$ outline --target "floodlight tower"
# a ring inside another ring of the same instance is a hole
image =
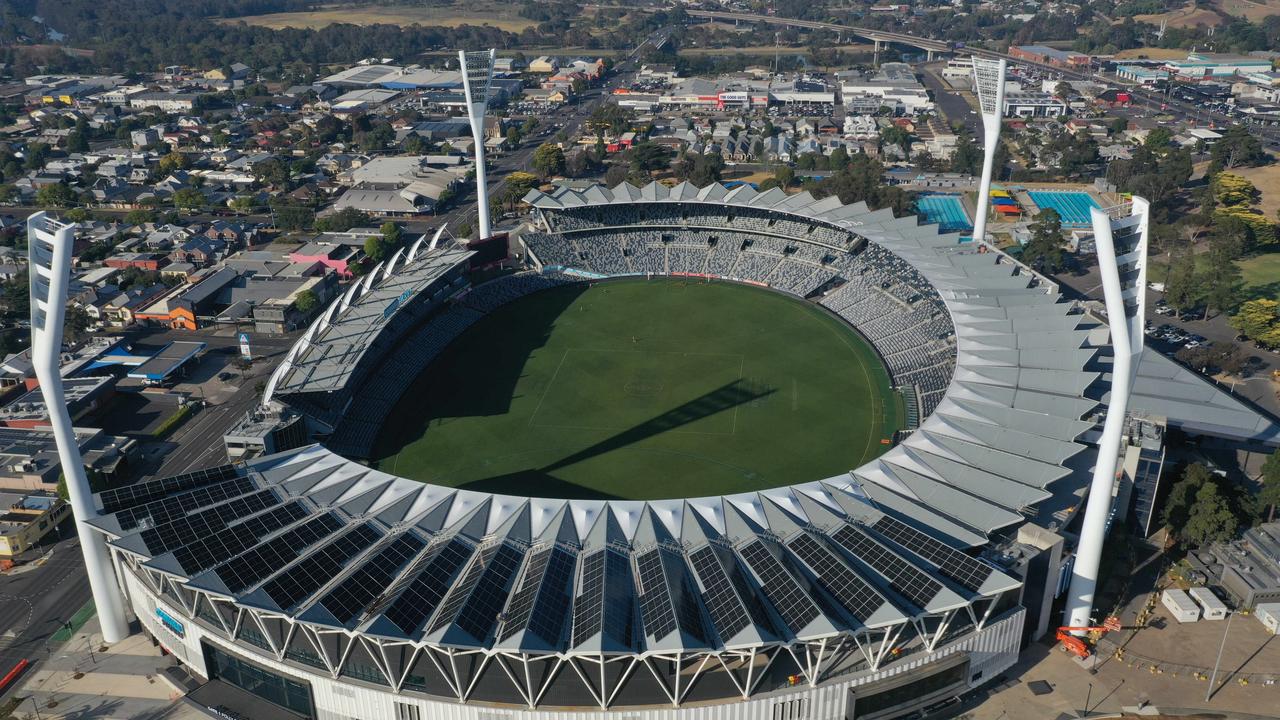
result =
[[[1101,554],[1112,503],[1112,491],[1119,462],[1127,408],[1137,372],[1137,364],[1144,347],[1145,299],[1147,263],[1149,203],[1144,198],[1134,197],[1129,207],[1120,206],[1109,211],[1093,208],[1091,216],[1114,357],[1107,411],[1076,553],[1067,604],[1065,625],[1073,627],[1090,626]]]
[[[480,239],[488,238],[491,234],[484,151],[484,121],[491,84],[496,54],[494,48],[486,51],[474,52],[459,51],[459,60],[470,125],[475,146],[476,168],[476,187],[477,191]]]
[[[41,212],[28,217],[28,226],[32,360],[56,442],[61,467],[66,483],[93,597],[105,642],[114,644],[129,634],[122,601],[105,537],[91,528],[86,522],[97,513],[66,403],[60,368],[60,359],[75,226],[60,223]]]
[[[978,98],[984,131],[984,158],[977,202],[973,239],[979,242],[985,241],[986,226],[990,208],[990,196],[994,159],[1002,123],[1006,70],[1006,63],[1004,59],[995,60],[973,57],[973,72],[975,92]]]

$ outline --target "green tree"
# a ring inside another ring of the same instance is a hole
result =
[[[951,159],[951,171],[975,176],[981,168],[982,160],[982,150],[975,145],[967,134],[962,134],[958,137],[954,152]]]
[[[322,232],[344,232],[356,227],[368,226],[371,218],[367,213],[353,208],[345,208],[322,218],[317,218],[314,223],[315,230]]]
[[[138,225],[155,222],[156,220],[156,214],[154,210],[145,208],[140,208],[129,211],[125,216],[124,222],[131,225]]]
[[[402,241],[402,231],[397,223],[390,221],[386,221],[380,227],[380,232],[385,242],[388,249],[393,249],[399,246]]]
[[[1230,540],[1235,536],[1239,526],[1239,520],[1233,512],[1227,499],[1222,495],[1216,482],[1207,482],[1197,490],[1186,523],[1179,535],[1187,545],[1197,547],[1216,542]]]
[[[256,205],[253,196],[241,195],[232,199],[229,204],[230,208],[239,213],[247,213],[252,211]]]
[[[1264,298],[1259,298],[1242,303],[1235,315],[1231,317],[1230,323],[1239,333],[1267,347],[1275,347],[1276,341],[1280,341],[1280,301]]]
[[[304,315],[308,315],[319,306],[320,302],[319,297],[312,289],[308,288],[299,292],[294,300],[294,306],[296,310]]]
[[[1045,209],[1038,214],[1029,228],[1031,236],[1022,253],[1022,259],[1026,264],[1043,273],[1056,273],[1065,266],[1065,256],[1062,246],[1064,240],[1060,216],[1054,209]]]
[[[1180,528],[1185,527],[1191,511],[1192,504],[1199,489],[1210,480],[1211,476],[1207,468],[1203,464],[1196,463],[1188,466],[1185,470],[1182,477],[1172,487],[1165,501],[1162,517],[1163,524],[1176,534]]]
[[[1233,309],[1241,299],[1243,281],[1240,269],[1231,256],[1224,252],[1212,251],[1206,254],[1207,262],[1201,285],[1204,289],[1204,298],[1205,304],[1204,319],[1208,319],[1211,313],[1222,313]]]
[[[36,195],[36,202],[39,206],[48,208],[67,207],[73,204],[76,200],[75,192],[64,182],[59,181],[40,188]]]
[[[190,159],[185,155],[175,150],[162,157],[158,164],[158,168],[161,175],[168,175],[178,170],[184,170],[190,167],[191,163]]]
[[[1270,454],[1261,467],[1262,475],[1261,479],[1262,485],[1257,497],[1258,505],[1268,508],[1268,521],[1274,521],[1277,508],[1280,504],[1280,452]]]
[[[1223,131],[1222,136],[1214,145],[1210,153],[1211,160],[1210,170],[1215,172],[1219,170],[1262,165],[1271,161],[1270,157],[1263,148],[1258,138],[1242,125],[1234,125]]]
[[[1196,264],[1194,254],[1184,253],[1174,258],[1170,264],[1168,275],[1166,279],[1165,296],[1166,302],[1177,311],[1181,313],[1196,307],[1201,301],[1201,292],[1196,271]]]
[[[647,175],[657,170],[665,169],[670,165],[671,153],[668,148],[650,141],[644,141],[633,146],[626,154],[628,164],[633,172],[642,173]]]
[[[87,334],[91,324],[91,319],[85,310],[80,305],[68,305],[65,312],[63,330],[64,341],[72,343],[77,342]]]
[[[13,184],[0,184],[0,203],[10,203],[15,201],[18,196],[18,190]]]
[[[534,152],[532,158],[532,165],[541,177],[545,178],[555,175],[561,175],[565,172],[566,162],[565,155],[562,149],[557,145],[546,143],[539,146]]]
[[[363,247],[365,255],[374,263],[380,262],[387,255],[387,244],[385,238],[380,235],[371,235],[365,241]]]
[[[203,207],[206,203],[206,199],[203,193],[193,188],[181,188],[173,194],[172,201],[175,207],[181,210],[195,210]]]

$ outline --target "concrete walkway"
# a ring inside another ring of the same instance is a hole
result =
[[[99,626],[95,617],[27,677],[19,693],[24,699],[12,717],[36,720],[117,720],[205,720],[208,714],[181,701],[182,693],[168,683],[158,672],[172,662],[142,634],[135,634],[103,651]]]

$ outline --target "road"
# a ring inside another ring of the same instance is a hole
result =
[[[49,656],[48,640],[52,634],[90,600],[91,596],[78,541],[72,523],[67,520],[59,530],[64,539],[45,547],[53,552],[41,567],[3,576],[0,580],[0,675],[5,674],[24,658],[33,665]],[[8,693],[0,693],[0,701],[7,697]]]

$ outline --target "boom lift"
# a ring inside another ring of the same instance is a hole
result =
[[[1100,626],[1063,626],[1058,628],[1056,634],[1057,641],[1061,643],[1064,649],[1085,660],[1093,654],[1092,646],[1098,637],[1107,632],[1117,632],[1123,628],[1118,617],[1108,617]],[[1093,639],[1075,636],[1075,632],[1089,633]]]

